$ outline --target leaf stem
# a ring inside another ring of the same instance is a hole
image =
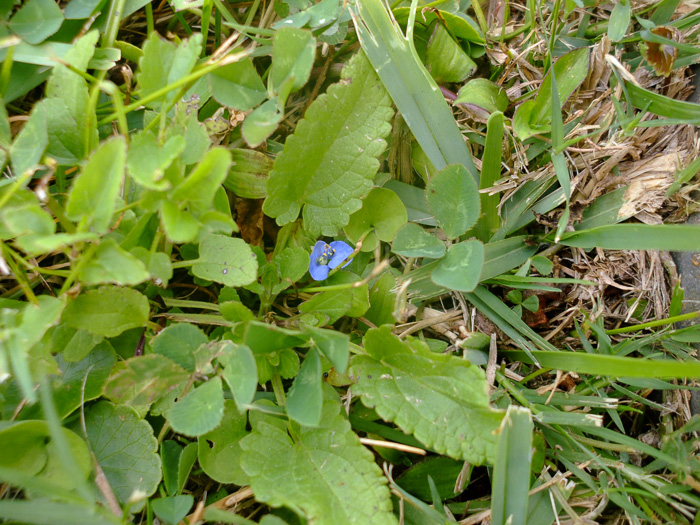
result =
[[[271,382],[277,403],[278,406],[282,407],[286,405],[286,398],[281,378],[277,369],[275,369],[272,377]]]

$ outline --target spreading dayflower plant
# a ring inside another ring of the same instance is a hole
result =
[[[309,272],[313,279],[319,281],[327,278],[331,269],[337,268],[344,262],[346,262],[342,267],[346,266],[353,260],[345,261],[353,252],[353,247],[342,241],[334,241],[329,244],[322,241],[317,241],[313,249],[310,257]]]

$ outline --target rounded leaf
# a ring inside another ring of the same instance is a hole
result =
[[[449,239],[454,239],[467,232],[477,221],[480,211],[480,198],[476,182],[463,165],[454,164],[446,167],[435,175],[429,182],[426,188],[426,198],[438,223]]]
[[[433,282],[438,285],[453,290],[465,292],[473,291],[479,283],[485,253],[484,246],[480,241],[470,240],[451,246],[446,255],[438,263],[431,275]]]

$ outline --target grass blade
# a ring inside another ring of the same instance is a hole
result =
[[[559,243],[564,245],[588,249],[596,247],[604,249],[629,250],[696,251],[700,243],[700,228],[693,225],[657,225],[635,224],[613,224],[571,233],[565,233]]]

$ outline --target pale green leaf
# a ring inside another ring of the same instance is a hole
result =
[[[116,137],[103,143],[92,154],[80,174],[74,179],[66,207],[66,216],[75,221],[86,221],[97,233],[105,233],[110,225],[124,174],[126,155],[126,144],[123,137]]]
[[[176,402],[165,415],[174,431],[189,436],[199,436],[211,431],[219,425],[223,416],[224,406],[221,378],[216,376],[195,389]]]
[[[149,305],[146,297],[134,289],[108,286],[104,286],[95,290],[89,290],[68,304],[63,314],[62,320],[69,326],[87,331],[91,333],[108,337],[114,337],[129,329],[143,326],[149,318]]]
[[[204,157],[184,180],[174,188],[170,194],[170,199],[177,202],[187,202],[192,213],[203,214],[210,210],[216,194],[225,179],[231,163],[231,153],[223,147],[214,147],[208,151]]]
[[[116,406],[104,400],[85,409],[85,424],[90,447],[105,475],[115,495],[122,504],[137,504],[154,493],[161,479],[161,466],[157,451],[158,443],[148,422],[139,418],[134,410],[124,405]]]
[[[341,406],[336,394],[329,385],[323,384],[324,402],[320,428],[301,427],[293,440],[284,428],[264,417],[252,422],[253,432],[242,440],[240,445],[244,452],[241,461],[243,469],[248,473],[256,499],[273,507],[286,506],[318,525],[394,525],[399,522],[393,513],[390,495],[386,482],[371,453],[361,445],[357,436],[341,413]]]
[[[160,144],[154,132],[144,130],[132,136],[127,159],[127,169],[130,176],[140,185],[146,188],[160,191],[170,188],[170,181],[164,178],[165,171],[172,163],[185,149],[185,141],[183,137],[178,135],[170,137],[164,144]]]
[[[47,103],[42,101],[35,105],[24,126],[13,142],[9,152],[13,170],[16,176],[20,176],[29,170],[35,168],[40,161],[48,144],[47,121]]]
[[[331,363],[339,373],[344,373],[347,367],[349,358],[349,337],[347,334],[333,330],[328,330],[309,326],[306,330],[311,336],[312,341],[323,354]]]
[[[78,278],[85,284],[90,285],[111,283],[125,285],[136,285],[148,279],[149,273],[141,261],[123,249],[112,239],[105,239],[98,246],[93,256],[82,268]]]
[[[250,349],[244,345],[236,345],[228,341],[228,344],[221,349],[221,355],[218,356],[219,363],[224,367],[222,376],[232,393],[235,401],[240,410],[244,410],[249,405],[253,402],[258,382],[257,368],[254,355]]]
[[[247,116],[243,123],[241,131],[244,139],[249,146],[253,148],[262,144],[277,128],[284,115],[278,98],[274,97],[264,103]]]
[[[431,275],[433,282],[448,289],[466,292],[474,290],[480,281],[485,255],[484,245],[479,240],[471,240],[452,245],[445,256],[438,263]]]
[[[316,51],[316,43],[311,31],[289,27],[283,27],[276,31],[273,38],[272,67],[270,74],[273,92],[279,94],[281,88],[288,78],[293,77],[292,91],[296,91],[305,85],[308,80],[315,57]]]
[[[436,21],[427,29],[432,32],[426,49],[425,64],[432,76],[437,83],[462,82],[474,74],[477,68],[476,64],[453,38],[441,22]]]
[[[506,92],[501,86],[485,78],[476,78],[469,81],[461,87],[453,104],[464,104],[468,110],[482,118],[487,118],[492,113],[498,111],[503,112],[507,109],[509,102]]]
[[[462,165],[449,165],[439,172],[430,180],[426,187],[426,198],[433,212],[436,219],[448,238],[453,239],[463,234],[475,224],[479,216],[480,210],[480,199],[477,184]]]
[[[623,39],[627,31],[631,17],[631,7],[630,0],[619,0],[613,7],[608,24],[608,37],[612,42],[617,42]]]
[[[444,243],[420,226],[414,223],[409,223],[400,229],[393,240],[392,247],[393,252],[406,257],[422,257],[435,259],[444,256],[446,249]]]
[[[308,109],[304,118],[298,123],[295,133],[287,138],[284,152],[277,157],[268,182],[268,196],[263,206],[264,212],[282,225],[294,221],[303,207],[304,227],[313,235],[335,235],[337,231],[348,223],[350,214],[361,208],[360,198],[368,192],[380,162],[375,158],[386,148],[384,139],[390,132],[389,120],[393,113],[388,96],[364,54],[360,53],[351,59],[343,70],[341,82],[330,87],[326,94],[319,96]]]
[[[205,237],[200,244],[199,249],[200,254],[199,258],[192,268],[193,273],[200,278],[218,282],[230,287],[244,286],[253,282],[257,277],[258,263],[255,255],[248,244],[242,239],[210,234]]]
[[[318,353],[314,347],[307,354],[297,375],[287,395],[286,407],[288,416],[302,425],[314,427],[319,426],[323,402],[321,383],[321,361]]]
[[[217,69],[209,75],[210,84],[212,95],[218,102],[226,106],[242,111],[247,111],[255,107],[266,98],[265,87],[250,58],[245,58],[239,61],[228,64]]]
[[[405,432],[414,435],[418,440],[439,453],[475,464],[493,463],[496,451],[496,439],[494,432],[500,424],[503,414],[490,408],[486,380],[481,369],[460,358],[431,352],[419,343],[410,346],[391,333],[391,327],[386,326],[376,329],[371,329],[365,334],[364,345],[368,355],[356,355],[351,362],[350,374],[357,381],[352,387],[353,394],[360,396],[364,405],[375,410],[384,419],[394,423]]]
[[[186,370],[193,372],[195,369],[195,364],[194,353],[200,345],[207,343],[208,339],[205,333],[195,325],[187,323],[179,323],[170,325],[163,330],[150,342],[154,353],[166,356]]]
[[[63,14],[60,8],[54,0],[28,0],[22,6],[13,16],[10,20],[9,27],[27,42],[31,44],[39,44],[47,38],[57,32],[63,22]]]
[[[624,250],[655,250],[678,251],[696,251],[700,245],[700,228],[694,225],[686,224],[666,224],[658,225],[636,224],[613,224],[571,233],[565,233],[560,241],[563,245],[589,249],[596,247],[605,249]]]
[[[381,241],[390,242],[400,227],[407,222],[407,211],[400,198],[392,190],[381,188],[373,188],[363,201],[362,208],[350,216],[349,222],[345,228],[345,232],[352,243],[357,243],[364,234],[369,233],[364,239],[361,251],[373,251]]]
[[[193,495],[188,494],[169,497],[165,497],[152,500],[152,505],[153,511],[162,522],[172,525],[177,525],[188,513],[194,502]]]

